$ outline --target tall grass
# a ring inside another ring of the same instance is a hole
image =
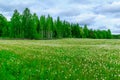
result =
[[[120,40],[104,40],[82,39],[59,39],[57,40],[0,40],[0,80],[120,80]]]

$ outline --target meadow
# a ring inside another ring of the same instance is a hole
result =
[[[46,40],[0,40],[0,80],[120,80],[120,40],[110,39],[75,39],[71,38],[73,39],[66,39]]]

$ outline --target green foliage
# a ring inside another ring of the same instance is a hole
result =
[[[85,38],[89,38],[89,28],[88,30],[87,25],[84,25],[83,32],[84,30],[84,36]]]
[[[63,31],[62,20],[61,22],[59,17],[57,17],[56,27],[58,28],[56,30],[57,34],[57,38],[62,38],[63,36],[62,29]]]
[[[0,15],[0,36],[4,37],[8,37],[9,36],[8,27],[8,23],[6,18],[1,14]]]
[[[22,20],[20,13],[16,10],[15,10],[13,15],[11,19],[10,33],[10,37],[15,38],[22,38],[22,22],[21,18]]]
[[[115,39],[120,39],[120,35],[113,35],[112,38]]]
[[[60,17],[57,17],[57,20],[53,20],[53,19],[49,14],[47,17],[43,15],[38,18],[37,14],[36,13],[32,14],[31,13],[29,9],[27,7],[23,12],[21,15],[17,10],[15,10],[13,15],[10,21],[8,22],[6,18],[2,15],[0,13],[0,37],[16,38],[23,39],[46,39],[63,38],[72,38],[70,37],[77,38],[85,38],[102,39],[111,39],[112,37],[111,31],[109,29],[107,30],[96,30],[88,29],[87,25],[84,25],[84,27],[82,27],[78,24],[68,23],[70,22],[60,20]]]
[[[31,25],[33,25],[32,22],[32,14],[31,14],[29,9],[27,8],[26,8],[23,13],[22,23],[24,31],[24,38],[33,39],[34,37],[34,27]]]
[[[53,35],[53,21],[52,16],[51,18],[49,14],[46,20],[46,24],[47,28],[46,33],[46,38],[48,39],[52,39]]]
[[[63,36],[64,38],[68,38],[72,37],[71,29],[70,25],[71,26],[69,22],[64,21],[63,24]]]
[[[78,24],[73,24],[71,25],[72,29],[71,33],[72,31],[72,37],[76,38],[80,38],[80,28]]]
[[[31,25],[32,31],[31,35],[33,36],[32,39],[40,39],[39,32],[38,33],[39,24],[39,20],[38,16],[34,13],[32,17],[32,25],[31,23],[32,27]]]
[[[42,15],[40,18],[40,23],[39,21],[40,25],[38,28],[38,31],[41,39],[44,39],[45,38],[45,34],[46,28],[45,30],[46,26],[46,21],[45,16]]]

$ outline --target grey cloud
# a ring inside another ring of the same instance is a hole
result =
[[[100,13],[116,13],[120,12],[120,2],[112,2],[112,3],[101,5],[95,7],[95,9],[96,7],[95,12]]]
[[[71,2],[82,4],[95,4],[93,5],[101,4],[112,3],[114,1],[112,0],[68,0]],[[120,1],[118,0],[113,0],[116,1]]]
[[[120,25],[115,25],[113,26],[117,29],[120,29]]]
[[[28,6],[22,4],[14,4],[15,5],[7,4],[7,5],[6,4],[0,4],[0,10],[2,10],[3,12],[10,12],[13,11],[14,9],[17,9],[20,10]],[[29,6],[28,7],[29,7]]]
[[[61,12],[57,15],[63,16],[67,16],[67,17],[71,16],[75,16],[80,14],[81,12],[76,9],[68,9],[66,10]]]
[[[73,2],[82,4],[86,4],[91,3],[91,0],[70,0],[70,2]]]
[[[105,26],[100,26],[96,28],[100,29],[105,30],[108,28]]]
[[[81,25],[85,25],[85,24],[89,25],[94,24],[97,16],[96,15],[91,13],[92,14],[88,13],[86,14],[80,14],[76,16],[70,17],[71,22],[75,22],[76,24],[76,22],[80,24]]]
[[[112,33],[115,34],[120,34],[120,29],[115,29],[117,30],[112,30]]]
[[[109,14],[115,18],[120,18],[120,12],[116,12],[118,13],[111,14]]]
[[[81,19],[79,22],[80,25],[86,25],[84,24],[90,25],[94,23],[95,21],[95,17],[89,17],[91,18]]]

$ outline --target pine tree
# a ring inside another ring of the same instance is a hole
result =
[[[40,38],[39,34],[38,29],[40,25],[39,24],[39,20],[37,15],[36,14],[35,12],[32,17],[32,24],[31,29],[32,27],[32,35],[33,37],[31,38],[35,39],[39,39]]]
[[[80,27],[80,38],[84,38],[84,31],[82,27]]]
[[[21,29],[22,24],[21,17],[20,13],[16,10],[15,10],[13,15],[11,19],[11,22],[10,33],[11,31],[10,35],[11,37],[16,38],[21,38],[22,36],[22,27]]]
[[[108,29],[107,32],[107,39],[111,39],[112,37],[112,35],[110,29]]]
[[[40,37],[40,39],[41,39],[45,38],[46,30],[46,19],[44,15],[43,14],[40,18],[40,22],[39,23],[40,25],[38,29]]]
[[[63,36],[64,38],[68,37],[72,37],[71,28],[71,26],[69,22],[64,21],[62,24],[63,24]]]
[[[84,32],[84,37],[87,38],[89,37],[89,31],[86,24],[85,26],[84,24],[84,30],[83,28]]]
[[[51,15],[48,15],[46,23],[47,29],[47,36],[46,34],[47,38],[47,39],[51,39],[53,35],[53,21],[52,17],[49,16]]]
[[[6,18],[1,14],[0,15],[0,36],[3,37],[8,37],[9,35],[9,31],[7,23],[8,25],[8,23]]]
[[[57,17],[57,25],[56,23],[57,31],[56,29],[57,33],[57,38],[62,38],[63,37],[63,33],[62,28],[63,30],[62,23],[63,22],[61,22],[59,17]]]
[[[23,13],[22,21],[23,27],[24,34],[23,32],[24,38],[33,39],[34,38],[34,34],[32,24],[32,14],[31,14],[29,9],[27,8],[26,8]]]
[[[57,38],[57,22],[56,19],[53,23],[53,35],[52,33],[53,38]]]
[[[73,24],[71,25],[72,27],[72,37],[76,38],[80,38],[80,29],[79,24]]]

